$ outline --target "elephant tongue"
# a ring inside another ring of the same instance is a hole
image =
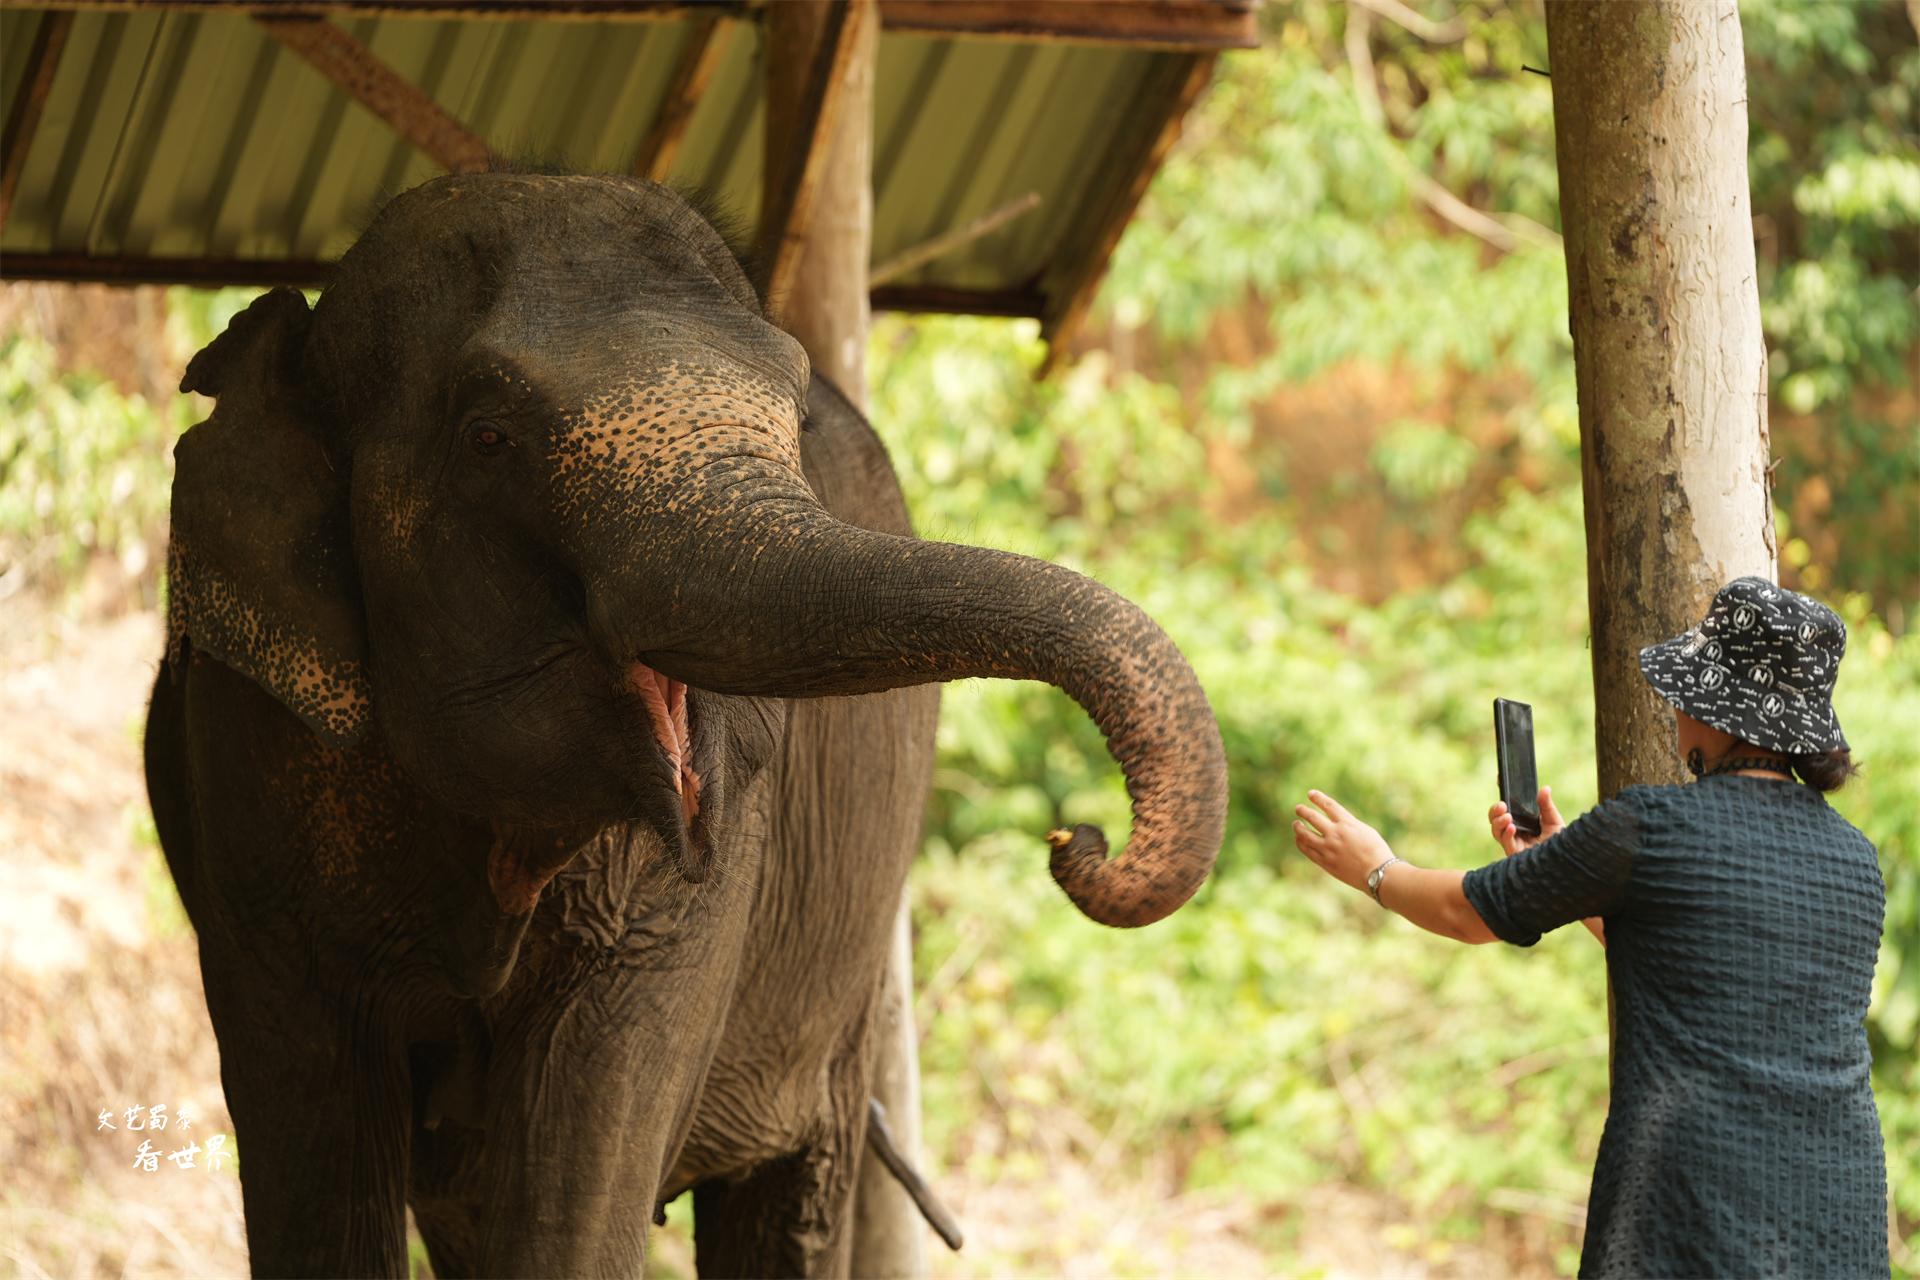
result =
[[[639,695],[647,710],[655,736],[668,760],[676,792],[681,798],[683,819],[690,825],[699,812],[700,779],[692,764],[692,747],[687,704],[687,686],[637,662],[628,667],[627,688]]]

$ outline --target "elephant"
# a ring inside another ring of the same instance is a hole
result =
[[[1089,824],[1048,834],[1052,876],[1087,917],[1115,927],[1147,924],[1185,903],[1209,873],[1223,835],[1227,779],[1218,728],[1194,672],[1142,610],[1092,580],[1037,559],[914,538],[897,479],[874,429],[777,325],[718,220],[696,198],[638,178],[501,170],[439,177],[391,198],[340,260],[315,303],[289,287],[263,293],[188,363],[181,385],[215,404],[177,443],[167,564],[167,637],[144,732],[148,793],[166,860],[194,928],[239,1160],[251,1264],[259,1274],[406,1275],[409,1208],[438,1276],[643,1273],[649,1225],[666,1201],[693,1191],[697,1264],[703,1275],[845,1274],[853,1177],[862,1150],[884,962],[929,783],[939,683],[969,677],[1045,680],[1073,696],[1101,728],[1133,798],[1132,833],[1118,855]]]

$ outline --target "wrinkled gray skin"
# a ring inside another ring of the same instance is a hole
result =
[[[438,1275],[638,1274],[654,1207],[692,1187],[703,1275],[843,1273],[883,957],[930,775],[935,681],[985,675],[1048,680],[1070,691],[1103,728],[1136,802],[1130,847],[1114,859],[1093,827],[1052,836],[1054,878],[1093,919],[1141,925],[1179,906],[1207,874],[1219,842],[1226,786],[1216,726],[1185,662],[1144,614],[1086,579],[1022,557],[912,540],[891,470],[872,431],[770,321],[725,243],[679,195],[640,180],[495,174],[440,179],[395,199],[346,258],[314,310],[290,290],[266,294],[190,365],[182,386],[216,397],[216,412],[179,444],[170,553],[170,641],[147,724],[148,787],[166,856],[196,929],[239,1151],[253,1267],[262,1274],[405,1274],[404,1210],[412,1206]]]

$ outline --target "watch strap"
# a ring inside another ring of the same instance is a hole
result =
[[[1368,893],[1377,904],[1384,906],[1380,898],[1380,885],[1388,868],[1405,860],[1396,855],[1390,857],[1381,863],[1371,871],[1367,878],[1366,884]]]

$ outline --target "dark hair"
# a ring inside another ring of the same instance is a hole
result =
[[[1844,748],[1824,753],[1789,754],[1787,758],[1792,770],[1803,782],[1822,792],[1836,791],[1858,772],[1858,766],[1853,763],[1850,750]]]

